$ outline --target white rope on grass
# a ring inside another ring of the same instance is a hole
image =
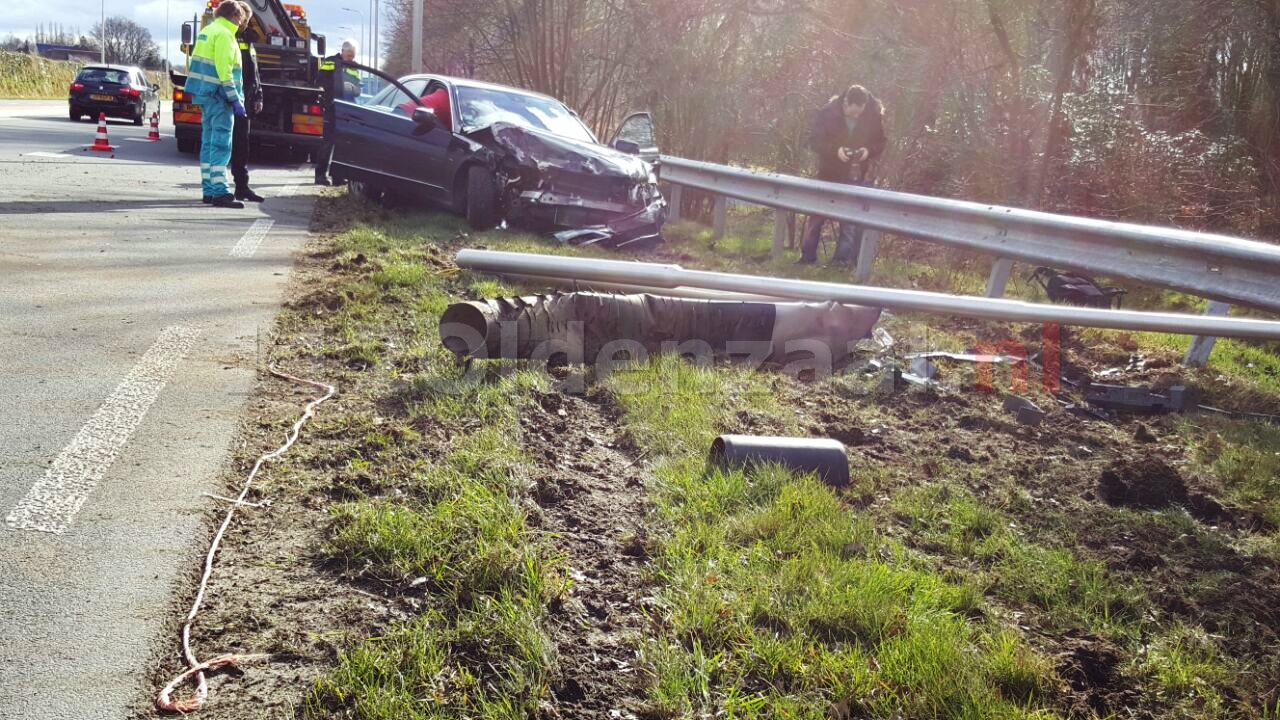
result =
[[[212,542],[205,560],[203,573],[196,596],[182,629],[182,652],[188,667],[182,674],[172,680],[158,695],[155,704],[160,711],[186,714],[198,710],[207,699],[208,685],[205,673],[229,666],[233,667],[263,656],[237,656],[233,654],[220,655],[200,663],[190,648],[190,630],[199,612],[212,571],[215,555],[237,507],[243,505],[254,479],[265,462],[279,457],[295,443],[303,426],[314,416],[316,407],[334,396],[337,387],[316,381],[298,378],[273,368],[268,369],[274,377],[298,384],[308,385],[325,391],[325,395],[310,402],[286,436],[286,442],[275,450],[260,456],[249,474],[239,495],[233,502]],[[194,696],[185,700],[172,700],[172,692],[194,676],[196,683],[196,691]]]

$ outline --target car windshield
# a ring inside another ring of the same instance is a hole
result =
[[[551,99],[487,88],[461,86],[457,89],[463,133],[501,122],[510,123],[545,131],[570,139],[593,143],[598,142],[584,124],[564,104]]]
[[[125,85],[129,84],[129,76],[126,71],[95,68],[86,68],[81,71],[77,79],[81,82],[88,82],[103,83]]]

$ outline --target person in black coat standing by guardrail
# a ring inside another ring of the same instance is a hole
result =
[[[850,184],[865,184],[870,165],[883,154],[887,141],[883,127],[883,107],[877,99],[861,85],[854,85],[833,99],[816,114],[810,140],[811,148],[817,155],[817,180]],[[854,262],[860,249],[862,228],[854,223],[840,222],[839,239],[832,261],[836,263]],[[821,216],[810,216],[799,263],[815,263],[823,227],[829,219]]]
[[[251,27],[246,27],[237,35],[242,61],[243,86],[247,113],[244,117],[236,116],[233,129],[233,141],[230,168],[235,184],[235,199],[243,201],[263,202],[264,198],[253,191],[249,184],[248,162],[250,150],[250,117],[262,112],[264,99],[254,43],[258,42],[257,32]]]

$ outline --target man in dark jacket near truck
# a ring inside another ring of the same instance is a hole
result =
[[[359,71],[342,63],[354,62],[359,50],[354,41],[347,40],[342,43],[340,52],[325,58],[321,61],[319,74],[323,96],[324,113],[323,142],[313,154],[315,166],[315,184],[327,186],[333,184],[328,174],[334,147],[334,108],[333,103],[334,99],[353,100],[361,94],[361,80]],[[342,65],[341,73],[337,68]]]
[[[883,154],[887,141],[883,128],[883,109],[879,101],[860,85],[853,85],[841,95],[833,98],[816,116],[811,137],[811,147],[817,155],[817,179],[847,184],[863,184],[866,180],[870,164]],[[856,224],[840,222],[839,239],[832,261],[838,263],[855,261],[860,248],[862,228]],[[814,263],[817,258],[817,250],[823,227],[829,219],[821,216],[810,216],[799,263]]]
[[[263,203],[263,198],[250,188],[248,166],[249,152],[250,118],[263,110],[263,93],[254,43],[258,42],[258,37],[253,27],[246,27],[237,35],[242,61],[244,94],[247,113],[244,117],[236,116],[233,129],[233,142],[230,168],[235,184],[235,200]]]

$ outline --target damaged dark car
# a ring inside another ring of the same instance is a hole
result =
[[[646,113],[633,114],[623,121],[609,146],[601,144],[577,114],[555,98],[519,89],[471,80],[432,75],[411,75],[397,80],[360,65],[353,66],[388,83],[383,90],[363,104],[342,100],[334,101],[334,151],[330,172],[336,180],[348,182],[351,190],[374,200],[414,203],[425,200],[465,216],[472,227],[482,231],[504,223],[534,232],[553,233],[560,240],[571,244],[640,249],[659,243],[668,207],[658,188],[654,166],[658,157],[652,118]]]

